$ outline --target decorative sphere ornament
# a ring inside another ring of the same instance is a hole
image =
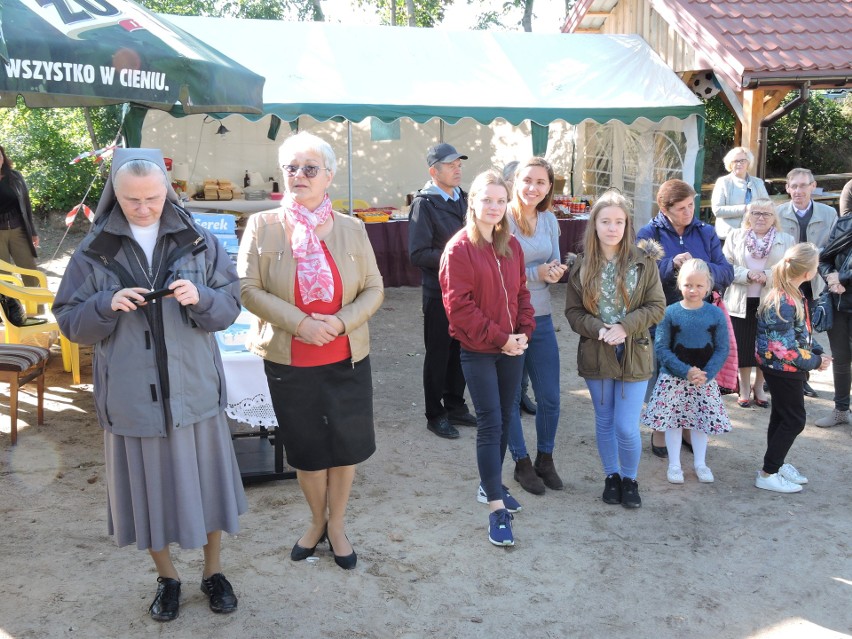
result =
[[[697,73],[690,81],[689,84],[690,88],[696,96],[703,100],[708,100],[717,94],[721,89],[720,85],[716,79],[713,71],[705,71]]]

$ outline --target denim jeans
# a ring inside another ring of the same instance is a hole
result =
[[[586,383],[589,389],[594,406],[596,427],[596,438],[598,450],[606,476],[617,472],[623,477],[636,479],[641,453],[641,441],[639,421],[648,381],[626,382],[613,379],[587,379]]]
[[[473,352],[461,348],[461,362],[470,395],[475,409],[477,422],[477,461],[481,483],[489,501],[502,500],[502,467],[507,446],[509,425],[513,413],[517,414],[516,397],[523,369],[523,357]]]
[[[537,405],[535,418],[537,439],[537,452],[553,453],[556,432],[560,416],[560,369],[559,352],[551,315],[535,316],[536,326],[524,355],[524,365],[529,374]],[[519,410],[521,394],[520,385],[516,394],[516,407],[510,425],[508,446],[514,461],[528,456]]]

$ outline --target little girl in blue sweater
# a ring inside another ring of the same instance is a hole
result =
[[[713,474],[706,464],[707,435],[730,431],[731,425],[715,377],[721,369],[729,351],[728,331],[726,319],[721,309],[703,300],[713,288],[712,275],[706,263],[699,259],[690,259],[682,265],[676,281],[684,299],[667,307],[663,320],[656,328],[655,351],[660,367],[660,374],[642,417],[642,423],[655,430],[664,431],[669,463],[667,478],[670,483],[684,483],[684,476],[679,462],[683,428],[691,429],[695,471],[699,482],[709,483],[714,481]]]

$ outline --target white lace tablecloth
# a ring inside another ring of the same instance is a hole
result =
[[[226,414],[233,419],[256,428],[262,427],[275,428],[277,424],[269,393],[262,359],[245,350],[245,339],[251,323],[251,315],[244,309],[233,325],[224,331],[218,332],[216,336],[223,362],[227,389],[227,403]]]

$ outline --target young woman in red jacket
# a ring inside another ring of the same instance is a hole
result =
[[[443,302],[449,321],[450,334],[460,342],[462,367],[476,412],[477,424],[477,460],[481,481],[480,490],[490,508],[489,541],[496,546],[513,546],[514,542],[511,526],[512,513],[521,509],[502,483],[501,473],[508,442],[508,430],[523,369],[522,354],[535,327],[534,312],[526,285],[524,255],[518,242],[511,234],[507,217],[508,189],[500,174],[495,171],[488,171],[476,177],[470,188],[466,226],[449,241],[442,256],[439,275]]]

